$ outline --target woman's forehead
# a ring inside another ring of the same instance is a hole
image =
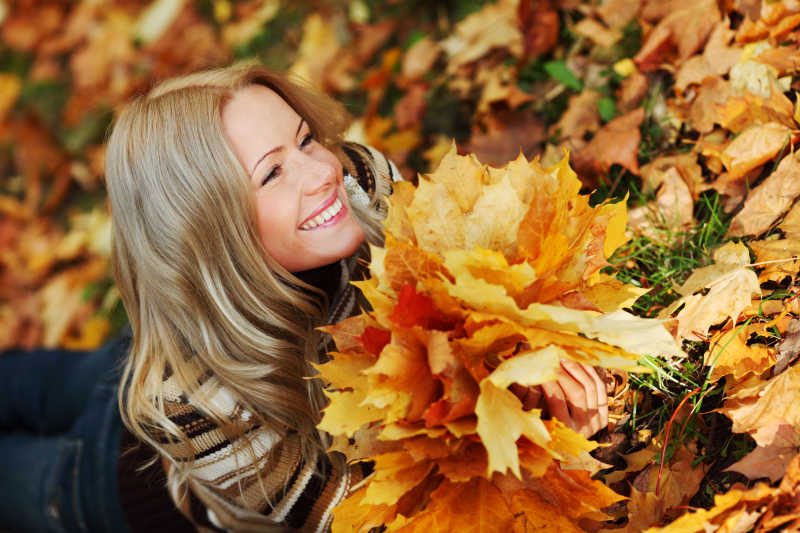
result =
[[[285,100],[273,90],[262,85],[251,84],[235,91],[222,110],[222,120],[223,130],[241,164],[249,171],[265,152],[281,146],[293,139],[302,119]]]

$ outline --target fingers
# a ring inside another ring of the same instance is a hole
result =
[[[525,397],[521,399],[523,406],[523,410],[528,410],[541,407],[541,402],[543,394],[542,391],[541,386],[532,386],[527,389]]]
[[[562,422],[569,427],[577,431],[576,425],[570,413],[567,403],[567,399],[564,391],[558,381],[548,382],[541,385],[545,401],[549,414]]]
[[[540,386],[525,386],[514,383],[509,387],[511,391],[521,401],[523,410],[528,410],[540,407],[542,396],[542,391]]]
[[[588,437],[607,426],[608,420],[608,405],[605,384],[593,367],[568,360],[562,360],[557,380],[541,386],[549,412],[569,427]]]
[[[602,429],[608,426],[608,395],[605,381],[598,370],[591,366],[583,364],[581,364],[588,375],[592,377],[596,385],[597,402],[599,417],[599,426],[598,430]]]
[[[575,389],[574,400],[570,406],[573,414],[576,418],[576,422],[584,422],[579,425],[579,432],[589,437],[600,429],[602,421],[598,406],[597,383],[583,365],[571,360],[561,360],[561,366],[574,381],[571,387],[579,386],[581,390]],[[591,374],[596,374],[592,369]]]

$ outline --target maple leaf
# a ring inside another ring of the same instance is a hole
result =
[[[800,354],[800,320],[792,319],[787,326],[783,335],[783,339],[777,347],[778,352],[775,365],[773,369],[773,375],[776,375],[784,371]]]
[[[714,26],[721,18],[716,2],[708,0],[703,0],[689,4],[680,4],[657,24],[647,37],[634,59],[642,71],[649,71],[658,68],[665,57],[673,48],[677,48],[678,56],[676,63],[680,63],[702,48]]]
[[[743,458],[725,470],[738,472],[753,480],[767,477],[774,483],[783,477],[790,462],[797,454],[800,447],[800,437],[792,425],[780,421],[776,421],[758,430],[758,440],[761,444]],[[769,436],[762,438],[761,434]]]
[[[523,435],[531,441],[544,447],[550,440],[550,435],[541,419],[539,410],[523,411],[521,402],[515,395],[505,388],[498,387],[488,379],[481,382],[481,392],[474,410],[478,417],[478,434],[487,450],[488,458],[488,473],[496,471],[504,474],[509,468],[517,477],[521,477],[516,442]]]
[[[523,37],[517,25],[516,8],[517,1],[512,0],[503,0],[499,2],[488,4],[478,11],[470,15],[456,25],[451,36],[439,43],[451,58],[448,64],[448,70],[453,71],[464,65],[479,59],[494,48],[502,48],[517,57],[521,57],[523,50]],[[489,32],[485,31],[487,27],[492,27],[493,31]]]
[[[736,215],[731,222],[728,236],[757,235],[767,230],[778,218],[782,214],[787,211],[800,192],[796,177],[800,171],[800,165],[795,154],[789,154],[782,159],[773,173],[768,176],[765,180],[749,193],[743,207]],[[788,137],[788,129],[784,136],[784,145]]]
[[[431,501],[428,508],[409,520],[400,520],[396,523],[388,524],[387,530],[405,533],[428,533],[432,531],[460,531],[468,533],[504,533],[510,530],[514,517],[500,491],[486,480],[479,477],[467,483],[453,483],[445,480],[430,496]]]
[[[707,77],[727,74],[731,68],[739,59],[742,52],[741,48],[728,46],[736,33],[729,26],[727,17],[715,25],[701,55],[691,57],[683,63],[675,75],[675,87],[681,91],[685,90],[690,84],[702,82]]]
[[[800,426],[800,414],[797,403],[787,399],[793,398],[797,389],[800,378],[800,367],[792,366],[782,373],[767,381],[763,381],[749,391],[748,396],[729,399],[720,410],[733,421],[733,431],[738,433],[747,432],[754,436],[758,435],[763,439],[760,443],[769,444],[769,436],[760,430],[776,422],[783,422],[791,424],[796,427]]]
[[[759,484],[751,489],[734,488],[725,494],[717,494],[714,499],[714,505],[710,510],[700,509],[692,513],[688,513],[680,517],[667,526],[658,528],[649,528],[646,533],[698,533],[708,531],[706,526],[720,520],[716,517],[722,517],[726,518],[743,507],[750,508],[756,508],[762,505],[772,497],[773,491],[767,484]],[[749,526],[739,530],[731,528],[723,531],[736,531],[749,530]],[[739,519],[732,521],[731,526],[736,526]],[[715,527],[715,531],[721,531]]]
[[[634,174],[639,174],[638,149],[641,138],[639,127],[645,117],[644,108],[639,108],[612,120],[598,130],[590,143],[576,155],[575,166],[580,170],[591,174],[595,174],[608,171],[612,164],[618,164],[627,169]]]
[[[588,132],[593,132],[600,128],[600,117],[597,107],[597,103],[601,96],[596,90],[585,89],[579,93],[569,98],[567,109],[561,116],[558,122],[550,127],[550,134],[559,134],[563,138],[582,138]]]
[[[722,161],[729,170],[729,179],[733,180],[743,176],[753,169],[760,166],[774,157],[786,146],[791,137],[789,128],[781,124],[772,122],[762,125],[755,125],[748,128],[735,138],[721,154]]]
[[[686,447],[677,449],[676,456],[660,477],[657,465],[649,464],[637,475],[632,485],[630,499],[628,503],[629,511],[628,522],[625,527],[609,530],[614,533],[633,533],[641,531],[662,521],[668,511],[683,503],[697,491],[705,474],[704,464],[693,466],[694,455]],[[652,458],[653,448],[642,450],[641,458]],[[660,492],[656,492],[656,486],[660,484]]]
[[[761,296],[761,291],[757,275],[749,267],[749,252],[743,244],[730,242],[720,247],[714,254],[715,265],[696,269],[683,285],[676,290],[684,296],[660,313],[660,317],[669,317],[680,305],[684,306],[677,316],[678,324],[677,338],[705,338],[710,326],[718,323],[729,317],[735,322],[742,311],[750,305],[752,296]],[[693,294],[704,287],[710,291],[706,295]]]
[[[748,373],[759,375],[774,364],[774,357],[771,352],[765,345],[756,344],[748,347],[747,340],[751,334],[753,328],[734,328],[727,330],[721,331],[713,336],[710,341],[710,349],[706,356],[706,363],[714,367],[709,378],[716,381],[726,375],[732,375],[735,380],[740,380]]]

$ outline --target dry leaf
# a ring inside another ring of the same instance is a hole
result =
[[[764,478],[768,478],[773,482],[780,480],[784,475],[791,460],[797,455],[800,444],[800,438],[792,425],[778,421],[760,429],[758,433],[763,433],[769,436],[759,439],[760,445],[743,458],[726,469],[726,471],[738,472],[753,480]],[[768,437],[768,442],[762,442]]]
[[[728,46],[736,33],[729,28],[729,22],[726,18],[716,24],[703,51],[702,55],[693,56],[681,65],[675,75],[675,87],[680,91],[684,91],[690,84],[702,82],[706,78],[712,76],[720,76],[728,73],[731,68],[739,59],[742,52],[740,48]]]
[[[795,154],[791,153],[783,158],[773,173],[748,194],[743,207],[731,222],[728,236],[758,235],[764,232],[778,219],[780,215],[787,211],[800,193],[800,182],[797,178],[800,171],[800,165]]]
[[[482,9],[468,16],[457,24],[448,38],[439,43],[449,56],[448,71],[454,72],[461,66],[477,60],[494,48],[501,48],[516,57],[521,57],[523,52],[523,37],[516,24],[516,12],[518,0],[500,0],[499,2],[486,4]],[[485,30],[490,27],[492,31]]]
[[[576,33],[592,40],[601,46],[606,47],[612,47],[622,36],[621,32],[609,29],[599,22],[590,18],[584,18],[573,26],[572,30]]]
[[[751,126],[735,138],[725,149],[721,155],[722,161],[729,170],[729,179],[733,180],[745,175],[750,171],[770,160],[783,150],[790,149],[791,130],[782,124],[772,122],[762,125]]]
[[[577,138],[582,139],[587,132],[595,132],[600,126],[600,118],[597,108],[597,102],[601,96],[598,92],[587,89],[576,95],[570,97],[567,109],[556,124],[552,125],[549,130],[551,135],[558,134],[563,138]]]
[[[710,380],[717,380],[727,375],[732,375],[735,380],[740,381],[748,372],[758,376],[774,364],[774,357],[771,350],[762,344],[746,345],[753,328],[739,328],[735,326],[728,330],[719,332],[712,336],[707,354],[705,358],[705,365],[714,366],[710,376]]]
[[[410,47],[403,57],[401,70],[404,77],[410,80],[415,80],[420,78],[430,70],[436,60],[440,55],[442,50],[439,44],[429,37],[425,37]]]
[[[787,326],[786,331],[784,332],[782,341],[777,346],[777,356],[775,365],[773,369],[773,376],[782,373],[800,354],[800,320],[792,319]]]
[[[740,312],[749,306],[752,296],[760,296],[761,292],[757,276],[747,265],[749,264],[749,252],[743,244],[730,242],[724,245],[714,252],[715,265],[696,269],[683,285],[676,290],[684,296],[662,312],[660,317],[669,317],[681,304],[685,307],[677,314],[678,325],[677,338],[704,339],[710,327],[730,317],[735,324]],[[702,295],[693,293],[704,288],[709,288],[708,294]]]
[[[751,392],[751,396],[743,398],[729,399],[720,410],[733,421],[733,431],[739,433],[747,432],[753,434],[766,427],[776,422],[784,422],[800,427],[800,413],[797,402],[793,401],[800,379],[800,367],[793,366],[768,381],[763,381]]]
[[[702,0],[689,4],[678,2],[665,18],[658,23],[645,40],[634,60],[642,71],[646,72],[656,69],[667,58],[667,54],[672,48],[677,49],[676,63],[680,64],[704,46],[714,26],[721,18],[717,3],[712,0]]]
[[[639,126],[644,119],[645,115],[643,108],[638,108],[629,113],[614,119],[598,130],[589,144],[575,156],[575,164],[577,169],[590,174],[594,174],[607,172],[612,164],[618,164],[627,169],[634,174],[639,174],[638,155],[639,144],[641,137]]]

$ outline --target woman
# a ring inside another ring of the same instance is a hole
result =
[[[369,465],[346,465],[341,455],[326,453],[327,438],[315,429],[325,397],[309,363],[319,361],[329,347],[314,327],[344,318],[366,304],[348,280],[364,276],[365,240],[379,245],[386,196],[399,173],[385,157],[363,146],[342,142],[343,114],[337,104],[262,67],[239,67],[209,71],[167,81],[130,104],[119,117],[109,142],[106,168],[114,231],[114,273],[132,326],[133,338],[122,374],[119,396],[122,418],[130,433],[156,450],[167,472],[169,496],[196,527],[237,531],[325,531],[331,520],[330,510],[369,472]],[[560,380],[541,389],[552,413],[587,435],[606,424],[605,389],[593,369],[566,363]],[[127,475],[118,480],[123,509],[130,523],[133,489],[124,487]],[[528,407],[538,402],[538,389],[516,391]],[[128,472],[133,461],[123,453],[118,469]]]

